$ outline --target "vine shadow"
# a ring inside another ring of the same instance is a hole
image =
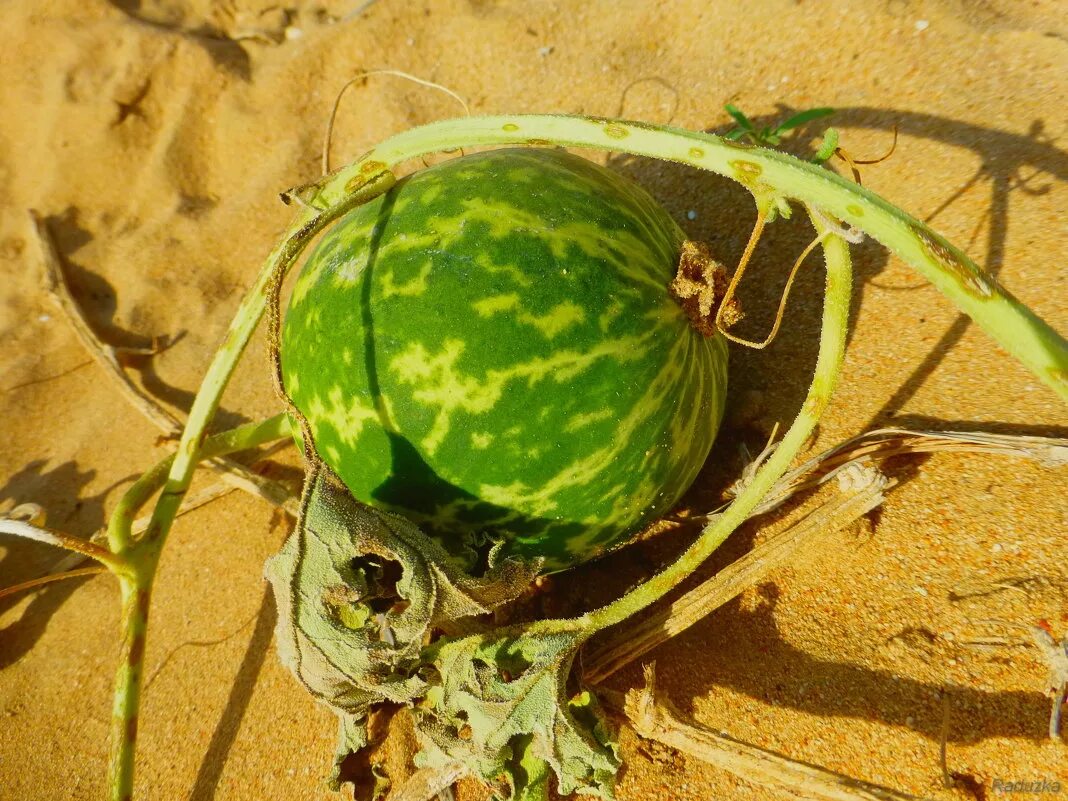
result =
[[[680,709],[690,709],[693,700],[728,690],[780,708],[787,708],[826,719],[861,719],[910,730],[937,744],[942,736],[943,703],[951,710],[947,743],[969,746],[990,738],[1013,737],[1042,743],[1048,736],[1049,699],[1042,691],[990,691],[970,686],[928,683],[860,663],[821,658],[795,647],[783,634],[774,616],[781,592],[772,580],[757,586],[758,603],[734,599],[608,679],[605,685],[618,691],[641,684],[640,663],[656,662],[660,688],[673,688],[689,697],[673,699]],[[621,587],[630,587],[671,561],[699,532],[695,526],[649,539],[574,570],[562,588],[563,604],[547,611],[557,616],[573,616],[618,597]],[[790,514],[803,501],[797,498],[775,512],[743,525],[673,593],[673,597],[696,587],[751,551],[761,528]],[[933,648],[938,635],[924,628],[902,628],[884,642],[904,645],[917,658],[932,658],[925,649]],[[920,475],[919,468],[930,456],[915,454],[888,459],[881,468],[901,486]],[[727,482],[741,468],[740,458],[709,468],[710,478]],[[750,431],[730,435],[731,446],[743,441]],[[717,653],[730,653],[730,659],[716,659]],[[698,655],[709,656],[696,665]]]
[[[896,127],[898,132],[973,151],[981,157],[980,166],[967,182],[946,198],[923,221],[930,222],[976,184],[986,182],[989,196],[986,248],[983,257],[976,261],[991,275],[998,276],[1003,270],[1010,219],[1010,199],[1014,192],[1037,196],[1049,192],[1053,183],[1034,184],[1041,174],[1048,181],[1068,181],[1068,152],[1057,148],[1054,139],[1047,134],[1044,119],[1033,119],[1026,136],[952,120],[922,112],[889,111],[870,107],[857,106],[836,109],[833,123],[847,127],[891,131]],[[929,351],[925,358],[872,418],[871,426],[891,418],[917,393],[948,353],[961,339],[973,322],[966,315],[960,314]],[[811,146],[813,141],[800,139],[799,144]],[[787,107],[780,106],[781,112],[791,113]],[[1026,170],[1034,171],[1024,176]]]
[[[706,647],[713,641],[731,649],[731,660],[711,660],[702,670],[703,696],[726,689],[775,705],[825,718],[873,720],[885,725],[910,730],[937,744],[942,736],[943,702],[951,709],[951,724],[945,740],[956,745],[973,745],[990,738],[1021,738],[1037,743],[1047,740],[1050,701],[1042,691],[990,691],[971,686],[933,684],[901,676],[890,670],[819,658],[794,647],[782,636],[774,617],[780,591],[772,581],[758,586],[760,601],[754,609],[744,610],[739,599],[733,600],[716,613],[715,620],[703,622],[680,636],[677,648]],[[938,635],[926,629],[903,629],[887,640],[919,647],[934,642]],[[670,660],[658,663],[664,682],[689,682],[693,667]]]
[[[256,624],[247,644],[245,653],[232,684],[226,704],[215,727],[209,746],[203,757],[192,789],[189,796],[190,801],[212,801],[216,796],[216,791],[230,751],[233,746],[252,697],[270,647],[277,615],[272,594],[269,589],[264,591],[256,617]]]

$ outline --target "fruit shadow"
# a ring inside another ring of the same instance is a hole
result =
[[[780,591],[774,581],[764,581],[745,597],[728,602],[688,629],[608,678],[604,686],[620,691],[642,684],[640,665],[656,661],[658,684],[683,711],[691,708],[694,699],[713,697],[728,690],[777,708],[786,708],[828,719],[843,718],[870,720],[916,732],[936,743],[942,736],[944,705],[951,711],[947,743],[972,744],[994,737],[1018,737],[1040,742],[1048,736],[1049,699],[1041,691],[988,691],[973,687],[923,682],[885,669],[813,656],[790,643],[775,620]],[[606,603],[671,561],[699,534],[698,526],[690,526],[649,539],[554,578],[553,616],[573,616]],[[741,526],[672,596],[691,590],[752,550],[761,526],[776,522],[798,508],[800,498],[774,513]],[[916,658],[931,659],[928,652],[938,635],[925,629],[902,629],[886,640],[884,646],[903,647]],[[929,455],[913,454],[888,459],[881,468],[901,486],[916,477]],[[740,457],[709,469],[708,479],[725,487],[741,467]],[[726,433],[729,447],[754,437],[752,431]],[[878,508],[867,517],[877,536]]]

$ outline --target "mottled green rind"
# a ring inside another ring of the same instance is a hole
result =
[[[669,293],[683,234],[667,213],[637,185],[585,159],[556,150],[508,149],[464,156],[418,172],[382,197],[349,213],[320,241],[296,283],[285,322],[281,352],[286,391],[311,424],[317,450],[359,500],[406,515],[458,554],[484,534],[507,541],[501,555],[543,556],[548,570],[561,570],[617,546],[676,503],[705,461],[722,414],[726,382],[726,347],[722,339],[698,335]]]

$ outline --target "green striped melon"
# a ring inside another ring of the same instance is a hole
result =
[[[338,474],[358,500],[409,517],[457,555],[472,555],[488,543],[503,543],[494,556],[544,557],[546,571],[562,570],[620,544],[675,504],[696,476],[712,445],[724,406],[727,349],[722,338],[699,335],[670,292],[684,235],[668,214],[638,185],[581,157],[554,149],[503,149],[460,157],[417,172],[374,201],[352,211],[325,234],[296,280],[282,332],[281,359],[286,392],[308,420],[318,455]]]

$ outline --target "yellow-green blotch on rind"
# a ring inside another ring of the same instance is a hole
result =
[[[722,338],[706,339],[696,332],[669,292],[683,235],[671,218],[636,184],[584,159],[556,150],[505,149],[461,157],[419,172],[340,220],[314,250],[295,285],[283,332],[281,354],[286,391],[311,425],[318,452],[360,500],[407,515],[459,554],[478,532],[508,541],[503,553],[545,557],[547,570],[560,570],[616,546],[677,502],[707,457],[721,417],[726,383],[726,348]]]

